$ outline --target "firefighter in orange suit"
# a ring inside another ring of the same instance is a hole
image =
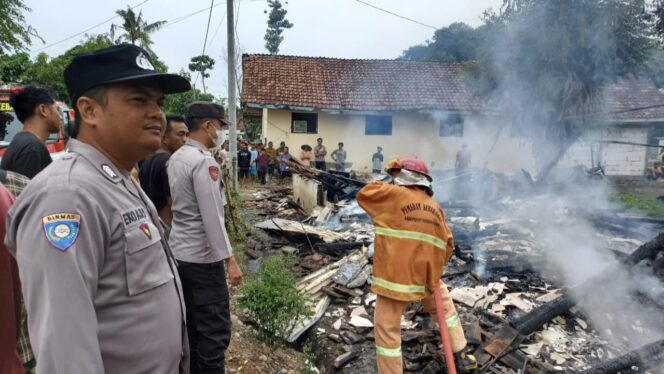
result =
[[[440,279],[445,265],[453,253],[454,246],[452,234],[445,221],[444,212],[432,197],[431,177],[423,160],[407,156],[388,168],[393,179],[392,184],[372,183],[362,188],[357,195],[358,204],[372,217],[375,227],[375,251],[373,262],[372,291],[377,294],[374,321],[378,373],[402,373],[401,337],[400,324],[401,316],[410,302],[421,300],[425,310],[437,321],[436,310],[433,292],[434,287],[441,287],[452,348],[455,353],[457,366],[460,372],[468,372],[478,367],[475,358],[463,352],[467,343],[459,318],[447,289]]]

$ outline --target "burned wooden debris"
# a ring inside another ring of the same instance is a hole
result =
[[[626,365],[647,367],[635,357],[658,345],[648,345],[627,354],[624,346],[606,341],[591,321],[576,304],[577,298],[599,286],[610,287],[612,269],[605,270],[608,276],[597,275],[570,289],[554,272],[546,268],[547,258],[529,227],[538,222],[515,222],[511,217],[483,217],[468,205],[445,206],[450,225],[454,231],[457,247],[444,275],[462,320],[467,338],[482,363],[480,372],[513,373],[581,372],[596,373]],[[371,373],[374,366],[373,317],[376,295],[371,292],[371,265],[373,229],[353,200],[330,203],[306,215],[288,203],[287,192],[268,192],[250,201],[253,205],[269,204],[265,220],[256,225],[272,235],[275,241],[274,249],[298,256],[301,274],[300,290],[308,296],[316,315],[297,326],[287,341],[293,342],[305,336],[326,347],[326,364],[332,372]],[[631,269],[636,274],[646,267],[654,274],[664,274],[664,233],[642,245],[646,230],[640,225],[595,217],[594,222],[602,227],[596,235],[598,242],[606,244],[607,254],[617,258],[622,268]],[[419,303],[412,303],[402,318],[402,348],[405,371],[432,373],[441,371],[440,343],[430,317]],[[528,205],[528,201],[504,200],[498,204]],[[308,168],[301,173],[310,173],[312,178],[320,181],[320,172]],[[346,186],[356,185],[342,177],[335,182],[344,181]]]
[[[640,348],[613,359],[601,363],[582,373],[585,374],[595,374],[614,373],[626,370],[630,370],[635,366],[640,366],[648,368],[653,368],[658,367],[662,368],[661,364],[664,359],[664,340],[660,340],[646,345]]]

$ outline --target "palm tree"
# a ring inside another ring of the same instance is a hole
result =
[[[148,51],[152,54],[154,54],[150,47],[153,43],[149,35],[160,29],[168,21],[158,21],[148,24],[142,17],[142,11],[137,14],[128,6],[127,10],[117,10],[116,14],[121,17],[123,23],[120,25],[113,24],[111,27],[110,34],[112,40],[117,44],[124,42],[128,42],[135,45],[137,44]],[[115,33],[118,29],[124,33],[115,38]]]

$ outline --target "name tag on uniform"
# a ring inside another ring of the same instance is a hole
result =
[[[70,213],[59,213],[51,215],[42,218],[44,230],[48,241],[55,247],[65,252],[76,240],[78,236],[81,219],[81,215]]]
[[[146,210],[142,207],[136,207],[138,208],[133,208],[122,212],[122,216],[123,222],[126,227],[130,226],[140,221],[145,221],[148,217]]]

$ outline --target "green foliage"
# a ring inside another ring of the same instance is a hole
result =
[[[655,25],[655,32],[659,38],[660,42],[664,41],[664,0],[655,0],[653,3],[653,13]]]
[[[639,211],[651,216],[660,217],[664,217],[664,202],[656,199],[644,196],[632,194],[622,194],[613,200],[623,205],[627,208]]]
[[[482,44],[484,27],[480,27],[475,29],[463,23],[454,23],[449,26],[435,31],[432,41],[427,41],[425,45],[419,45],[411,47],[402,53],[401,59],[410,60],[452,62],[467,61],[477,59],[481,42]]]
[[[175,115],[184,115],[186,111],[186,106],[193,101],[207,101],[214,102],[223,106],[225,106],[225,99],[216,97],[212,94],[202,92],[195,88],[193,88],[186,92],[175,94],[167,95],[165,100],[164,109],[164,113]],[[183,70],[181,70],[178,74],[191,81],[191,74]]]
[[[252,141],[257,139],[261,139],[262,135],[262,123],[259,121],[254,119],[250,119],[244,123],[244,131],[247,139]],[[238,118],[243,118],[242,114],[238,114]]]
[[[659,88],[664,88],[664,50],[660,49],[656,49],[653,53],[648,60],[644,68],[645,75]]]
[[[24,52],[14,54],[12,55],[0,55],[0,83],[5,84],[19,84],[22,76],[31,63],[29,55]]]
[[[284,30],[292,28],[294,25],[285,18],[287,11],[283,7],[280,0],[268,0],[268,5],[271,9],[269,13],[267,24],[268,25],[264,39],[266,42],[265,46],[270,54],[278,54],[280,45],[284,38],[282,34]]]
[[[270,258],[261,260],[261,268],[248,279],[243,285],[242,294],[238,299],[238,305],[248,311],[249,317],[258,324],[259,332],[264,339],[270,343],[275,344],[286,338],[292,329],[294,321],[306,316],[310,316],[312,312],[306,304],[304,297],[297,292],[295,276],[291,269],[294,265],[295,259],[291,256],[278,255]]]
[[[4,55],[12,51],[16,52],[25,50],[32,42],[33,36],[41,39],[34,28],[30,25],[26,25],[23,12],[29,12],[32,10],[25,5],[23,0],[2,0],[0,3],[0,55]]]
[[[122,21],[121,25],[112,24],[110,31],[110,37],[116,45],[125,42],[136,45],[137,44],[154,55],[151,46],[153,44],[150,35],[160,29],[168,21],[157,21],[149,24],[142,16],[142,11],[137,14],[128,6],[127,10],[117,10],[116,14],[121,17]],[[118,29],[123,33],[115,39],[115,34]]]
[[[487,16],[488,36],[483,60],[489,77],[494,82],[507,119],[517,127],[517,132],[532,137],[544,165],[557,162],[567,148],[591,125],[597,122],[584,115],[601,111],[602,87],[619,77],[640,72],[653,47],[652,25],[643,0],[506,0],[501,13]]]
[[[190,71],[195,72],[199,72],[201,76],[202,80],[203,88],[203,92],[206,92],[205,78],[208,78],[210,75],[206,72],[213,69],[216,61],[207,55],[200,55],[191,58],[191,62],[188,66]]]
[[[304,344],[302,354],[302,359],[304,367],[300,374],[316,374],[320,372],[314,369],[316,368],[315,364],[317,359],[313,346],[310,341]]]
[[[91,36],[87,34],[85,39],[76,46],[68,50],[63,54],[50,59],[48,55],[44,53],[40,53],[33,62],[29,64],[21,76],[15,80],[19,83],[39,85],[52,89],[61,100],[68,102],[69,98],[64,81],[64,71],[66,67],[77,54],[88,52],[98,49],[105,48],[113,45],[109,37],[105,34]]]

